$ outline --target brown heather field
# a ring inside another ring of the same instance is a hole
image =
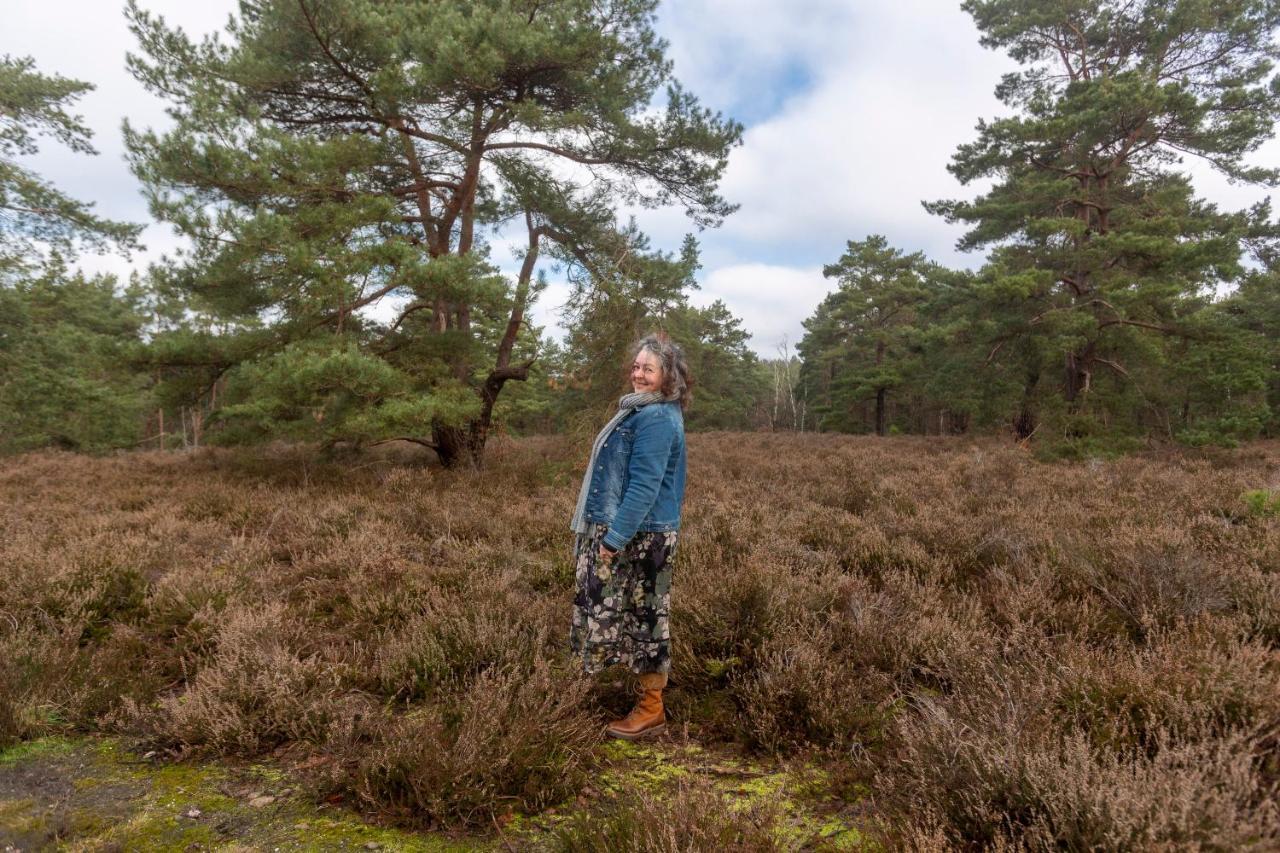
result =
[[[865,845],[887,849],[1280,849],[1280,517],[1247,508],[1244,492],[1280,488],[1280,444],[1051,466],[995,441],[707,433],[690,437],[690,485],[675,578],[670,740],[760,760],[823,767],[819,797],[859,825]],[[495,823],[586,802],[547,842],[562,849],[753,850],[785,845],[768,806],[725,812],[714,789],[682,782],[595,798],[603,722],[630,702],[615,675],[584,680],[564,661],[571,579],[566,526],[589,440],[531,439],[495,443],[485,471],[444,471],[416,457],[373,454],[324,463],[300,448],[87,458],[51,452],[0,461],[0,744],[60,732],[110,733],[191,759],[256,759],[291,769],[317,800],[340,798],[388,821],[493,834]]]

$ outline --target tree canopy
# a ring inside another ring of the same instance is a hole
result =
[[[1271,0],[1233,0],[1229,2],[1133,0],[966,0],[986,46],[1004,49],[1025,67],[1003,78],[996,93],[1015,114],[979,125],[978,139],[959,148],[949,168],[963,183],[991,179],[992,187],[971,201],[942,201],[927,207],[969,227],[960,248],[990,248],[991,255],[974,294],[998,320],[987,360],[1016,359],[1026,384],[1020,430],[1029,435],[1041,409],[1061,412],[1078,423],[1102,420],[1116,426],[1114,401],[1153,391],[1162,380],[1158,371],[1143,374],[1137,366],[1173,338],[1202,338],[1206,331],[1190,317],[1219,287],[1241,279],[1243,241],[1275,237],[1269,206],[1228,213],[1196,197],[1189,177],[1177,168],[1184,156],[1199,157],[1232,178],[1274,184],[1280,171],[1246,165],[1246,157],[1271,136],[1280,113],[1280,78],[1270,74],[1280,50],[1273,37],[1280,22],[1280,6]]]
[[[512,353],[531,344],[525,319],[540,254],[550,245],[571,253],[613,228],[616,206],[680,204],[698,226],[715,225],[733,209],[716,192],[729,149],[740,140],[741,126],[707,110],[672,77],[665,44],[653,31],[654,0],[375,2],[368,0],[246,0],[225,34],[196,43],[131,1],[127,13],[141,49],[129,65],[141,82],[170,101],[175,126],[165,133],[125,128],[133,167],[148,189],[153,213],[193,239],[193,250],[158,274],[164,288],[244,342],[235,344],[193,338],[171,348],[162,366],[175,373],[198,372],[209,385],[225,374],[244,399],[224,415],[331,441],[407,436],[431,445],[446,463],[482,453],[494,402],[506,381],[527,378],[531,362]],[[492,240],[523,227],[522,268],[512,277],[497,274]]]
[[[30,58],[0,57],[0,450],[14,451],[50,445],[94,450],[132,445],[141,431],[146,382],[128,363],[140,344],[143,295],[137,287],[120,294],[113,276],[88,277],[69,270],[68,263],[80,250],[137,249],[138,225],[111,221],[92,213],[93,204],[70,197],[20,161],[39,151],[38,139],[47,137],[77,153],[92,155],[91,134],[79,117],[69,112],[72,102],[94,87],[87,83],[38,72]]]

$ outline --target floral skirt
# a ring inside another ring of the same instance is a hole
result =
[[[676,532],[638,532],[607,566],[599,556],[600,543],[607,532],[607,525],[593,524],[589,533],[577,535],[574,550],[576,587],[570,634],[571,649],[582,661],[584,671],[592,675],[614,663],[622,663],[636,673],[669,672],[671,663],[669,622],[672,563],[678,536]]]

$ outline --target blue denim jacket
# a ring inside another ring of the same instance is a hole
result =
[[[639,531],[678,531],[685,483],[686,461],[682,410],[677,402],[661,402],[641,407],[618,424],[602,445],[596,461],[584,510],[586,522],[607,524],[609,529],[603,541],[610,549],[619,550]]]

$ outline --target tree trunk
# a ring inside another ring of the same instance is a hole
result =
[[[447,468],[452,467],[469,455],[468,431],[461,427],[436,424],[432,428],[433,440],[433,446],[442,465]]]
[[[1091,343],[1081,352],[1069,352],[1065,355],[1064,364],[1064,398],[1068,405],[1069,411],[1075,412],[1080,409],[1090,388],[1093,347]]]
[[[1033,396],[1035,388],[1038,383],[1039,375],[1038,371],[1028,374],[1024,390],[1024,394],[1020,409],[1013,422],[1015,436],[1020,442],[1030,438],[1038,426],[1038,420],[1034,410]]]
[[[885,409],[886,387],[878,387],[876,393],[875,416],[875,429],[878,436],[885,436]],[[885,340],[879,339],[876,344],[875,364],[877,368],[883,364],[886,348]]]
[[[523,324],[531,281],[539,254],[543,229],[536,226],[532,215],[526,211],[525,216],[529,239],[529,246],[522,264],[507,325],[497,351],[495,365],[483,385],[476,389],[481,401],[480,414],[462,427],[433,426],[433,432],[438,456],[445,467],[452,467],[465,456],[476,467],[481,467],[484,451],[491,430],[493,407],[507,380],[527,381],[532,361],[512,367],[510,360],[518,334]],[[457,312],[458,327],[464,331],[470,331],[470,308],[464,304]]]

